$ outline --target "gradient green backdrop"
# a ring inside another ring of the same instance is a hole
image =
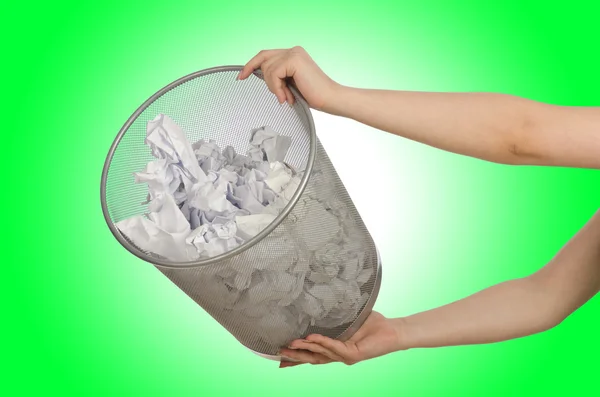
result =
[[[596,297],[557,328],[543,334],[499,344],[401,352],[349,367],[338,364],[277,369],[276,363],[252,355],[208,315],[150,265],[133,257],[114,240],[102,218],[99,192],[101,169],[111,142],[126,119],[146,98],[168,83],[195,70],[225,64],[241,64],[261,49],[303,45],[330,76],[342,83],[361,87],[448,91],[496,91],[564,105],[600,105],[599,7],[592,2],[509,1],[476,6],[474,2],[412,1],[156,1],[142,1],[3,4],[2,40],[4,96],[2,221],[4,258],[2,262],[3,350],[2,395],[55,395],[336,396],[396,395],[409,396],[560,395],[599,396],[600,298]],[[545,264],[600,206],[600,171],[503,166],[449,154],[315,112],[317,131],[378,244],[384,263],[384,279],[376,309],[388,316],[402,316],[444,304],[501,281],[529,274]],[[361,148],[374,157],[374,168],[382,167],[382,176],[375,181],[386,194],[378,207],[361,187],[366,173],[351,160]]]

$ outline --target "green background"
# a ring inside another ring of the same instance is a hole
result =
[[[101,214],[99,184],[104,158],[121,125],[144,100],[168,83],[190,72],[223,64],[243,64],[260,49],[303,45],[328,74],[341,83],[361,87],[419,90],[503,92],[552,103],[570,105],[600,105],[599,7],[592,2],[514,1],[475,6],[474,2],[244,1],[143,1],[3,4],[2,42],[4,95],[2,219],[4,259],[2,265],[3,344],[1,386],[5,395],[137,395],[334,396],[397,395],[409,396],[554,395],[598,395],[600,297],[596,297],[558,327],[539,335],[497,344],[401,352],[349,367],[339,364],[278,369],[276,363],[254,356],[156,269],[132,256],[113,239]],[[450,154],[315,112],[317,131],[379,246],[384,264],[383,286],[375,309],[389,316],[403,316],[444,304],[506,279],[525,276],[543,266],[600,206],[600,172],[592,170],[503,166]],[[362,187],[366,171],[353,161],[361,150],[374,157],[372,167],[381,171],[372,181],[385,191],[385,197],[372,197]]]

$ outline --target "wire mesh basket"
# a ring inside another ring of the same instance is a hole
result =
[[[120,130],[108,153],[101,178],[101,201],[105,220],[116,239],[131,253],[156,267],[224,327],[244,346],[263,357],[279,360],[278,350],[293,340],[315,332],[345,341],[361,326],[370,313],[377,297],[381,281],[381,264],[377,249],[366,227],[316,135],[311,112],[302,97],[291,87],[296,100],[294,106],[280,105],[263,80],[259,70],[243,81],[236,80],[241,66],[224,66],[203,70],[186,76],[161,89],[137,109]],[[212,258],[183,262],[173,261],[147,249],[142,249],[123,234],[115,225],[121,220],[146,213],[147,187],[134,183],[133,173],[139,171],[153,158],[145,143],[146,124],[158,114],[167,114],[180,125],[190,142],[211,138],[218,144],[233,146],[239,153],[247,149],[249,130],[266,125],[291,138],[291,145],[284,160],[289,167],[301,173],[302,177],[290,201],[269,226],[237,248]]]

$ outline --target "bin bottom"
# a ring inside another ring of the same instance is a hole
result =
[[[377,259],[377,270],[373,290],[363,310],[349,328],[347,328],[336,340],[346,341],[361,327],[371,313],[379,292],[381,284],[381,276],[382,268],[379,250],[376,247]],[[270,355],[258,352],[246,347],[250,351],[259,356],[274,361],[286,361],[297,362],[299,361],[277,355]]]

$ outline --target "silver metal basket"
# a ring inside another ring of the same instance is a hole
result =
[[[278,350],[294,339],[317,333],[346,341],[363,323],[370,313],[377,297],[381,281],[381,264],[375,244],[316,135],[312,115],[306,103],[296,90],[291,88],[297,102],[292,106],[280,105],[263,80],[259,70],[242,82],[236,79],[242,66],[224,66],[203,70],[186,76],[161,89],[138,108],[122,127],[108,153],[101,178],[101,202],[105,219],[113,235],[129,252],[154,265],[175,284],[212,316],[242,344],[262,357],[279,360]],[[141,170],[153,157],[145,145],[146,123],[160,113],[168,115],[182,127],[191,142],[210,138],[223,147],[229,144],[242,153],[248,148],[249,131],[267,124],[277,132],[292,137],[292,143],[284,162],[297,171],[305,171],[298,188],[287,206],[271,224],[252,239],[225,254],[197,262],[173,262],[154,253],[140,249],[123,235],[114,224],[124,219],[146,213],[147,186],[134,183],[133,173]],[[331,247],[344,244],[345,253],[330,258],[333,275],[339,260],[347,260],[349,253],[359,260],[360,271],[369,277],[357,288],[337,292],[339,297],[314,301],[329,309],[327,316],[316,322],[301,319],[303,315],[281,300],[261,299],[260,292],[254,292],[254,301],[261,303],[252,307],[240,304],[249,292],[234,288],[222,273],[222,269],[234,269],[251,273],[253,277],[268,277],[260,268],[267,261],[283,258],[281,271],[301,279],[302,290],[296,299],[306,299],[316,284],[309,276],[311,267],[316,263],[314,247],[326,243]],[[358,301],[361,306],[352,308],[352,316],[344,318],[341,308]],[[325,208],[328,217],[317,218],[306,215]],[[299,266],[297,272],[283,265],[291,260]],[[305,326],[289,326],[301,323]]]

